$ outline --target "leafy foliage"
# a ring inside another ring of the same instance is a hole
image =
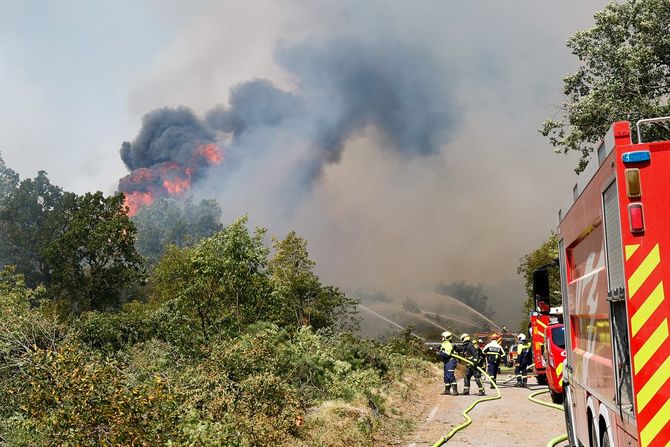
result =
[[[139,253],[146,258],[149,265],[155,264],[170,244],[179,247],[189,247],[194,245],[202,239],[213,235],[222,230],[224,226],[220,223],[221,215],[221,209],[215,200],[203,200],[196,204],[189,200],[179,201],[169,198],[160,198],[149,205],[142,207],[132,219],[137,229],[137,237],[136,246]]]
[[[122,193],[105,198],[101,192],[79,196],[68,194],[60,210],[66,218],[57,236],[46,249],[46,258],[50,266],[52,282],[49,294],[52,298],[64,299],[76,313],[88,310],[103,310],[116,307],[125,300],[125,294],[140,282],[143,276],[143,261],[136,251],[134,244],[135,229],[124,210]]]
[[[667,27],[670,22],[670,4],[664,0],[652,0],[642,1],[628,0],[622,3],[611,3],[602,11],[595,14],[595,26],[588,30],[575,33],[566,44],[582,63],[576,72],[564,77],[564,93],[566,98],[561,106],[562,118],[545,120],[540,131],[559,152],[577,151],[582,154],[577,172],[582,171],[593,148],[604,136],[612,122],[623,120],[634,122],[638,119],[670,115],[668,99],[670,92],[670,34]],[[666,139],[670,133],[667,129],[652,128],[645,139]]]
[[[523,276],[525,283],[525,287],[528,298],[524,304],[524,321],[527,320],[527,316],[530,311],[534,310],[533,283],[533,272],[539,268],[549,264],[558,258],[558,239],[556,234],[552,232],[547,240],[542,245],[532,252],[525,255],[520,259],[520,263],[517,269],[517,273]],[[557,306],[561,304],[560,289],[560,275],[558,267],[549,269],[550,289],[550,301],[551,306]]]
[[[24,275],[27,283],[33,287],[40,283],[50,284],[50,267],[46,259],[46,250],[58,231],[63,218],[59,209],[64,197],[62,189],[50,183],[45,172],[41,170],[34,179],[25,179],[19,183],[17,174],[5,167],[3,161],[1,177],[3,181],[0,205],[0,258],[5,265],[12,264],[16,266],[18,272]]]

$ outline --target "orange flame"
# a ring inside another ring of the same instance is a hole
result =
[[[125,195],[124,205],[128,208],[128,216],[134,216],[138,211],[141,206],[146,205],[152,203],[153,199],[153,195],[151,192],[147,192],[135,191],[137,192],[127,193]]]
[[[222,163],[223,159],[223,155],[219,149],[215,144],[206,144],[198,147],[196,154],[206,159],[210,164],[214,165],[218,165]]]
[[[170,195],[181,195],[187,191],[190,187],[191,183],[189,179],[175,179],[173,180],[164,180],[163,185]]]

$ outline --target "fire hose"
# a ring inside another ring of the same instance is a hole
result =
[[[563,407],[557,404],[546,402],[540,400],[535,398],[537,396],[541,394],[548,393],[549,391],[548,389],[544,389],[530,394],[527,398],[532,402],[549,407],[562,411],[564,411]],[[547,443],[546,447],[554,447],[561,442],[566,441],[569,435],[565,434],[552,439]]]
[[[488,396],[476,400],[462,413],[466,420],[461,424],[453,428],[449,433],[438,440],[432,447],[439,447],[445,443],[459,431],[465,428],[472,423],[472,419],[468,414],[477,404],[486,401],[501,399],[501,394],[497,385],[491,377],[481,368],[469,360],[452,353],[451,355],[457,359],[465,362],[472,366],[475,366],[490,382],[497,392],[497,396]]]

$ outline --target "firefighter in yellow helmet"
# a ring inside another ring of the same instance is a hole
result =
[[[441,394],[446,395],[450,393],[454,395],[458,395],[456,378],[455,377],[455,371],[457,363],[456,358],[452,356],[454,349],[454,347],[451,342],[453,337],[452,333],[448,331],[444,331],[441,335],[442,342],[438,354],[444,363],[444,382],[445,386],[444,390]]]
[[[481,373],[476,367],[481,364],[484,356],[480,354],[481,350],[476,347],[471,341],[470,335],[464,332],[460,337],[463,344],[462,352],[465,359],[469,360],[473,364],[467,364],[467,368],[464,380],[464,384],[463,395],[469,395],[470,381],[473,377],[479,389],[479,395],[485,395],[484,388],[481,379]]]
[[[516,356],[515,371],[517,382],[516,387],[527,387],[527,370],[533,360],[532,355],[531,345],[530,341],[526,342],[526,335],[522,333],[518,335],[517,353],[519,354]]]
[[[500,338],[498,334],[494,333],[490,336],[491,340],[483,349],[483,353],[486,357],[487,363],[487,373],[492,380],[491,387],[493,389],[496,382],[499,369],[500,361],[504,358],[505,354],[504,348],[499,343]]]

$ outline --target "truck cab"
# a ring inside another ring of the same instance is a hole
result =
[[[545,330],[543,336],[544,340],[542,354],[546,367],[546,378],[551,396],[552,402],[559,404],[563,403],[563,376],[564,360],[566,359],[565,342],[565,332],[563,323],[549,325]]]

